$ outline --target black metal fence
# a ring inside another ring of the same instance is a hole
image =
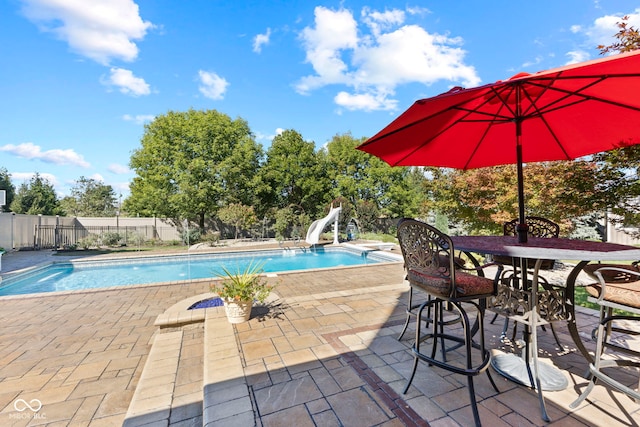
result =
[[[123,245],[127,246],[138,245],[148,241],[161,238],[162,230],[150,225],[144,226],[107,226],[55,225],[35,225],[33,240],[33,248],[37,250],[42,249],[55,249],[96,246],[118,246]]]

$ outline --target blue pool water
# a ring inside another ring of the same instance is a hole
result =
[[[339,248],[324,248],[317,250],[294,250],[258,251],[247,253],[165,256],[104,261],[65,263],[55,264],[5,280],[0,285],[0,296],[87,289],[162,282],[182,281],[191,279],[214,278],[222,274],[221,266],[233,272],[244,270],[250,263],[262,265],[265,273],[359,265],[396,260],[379,252],[362,253]]]

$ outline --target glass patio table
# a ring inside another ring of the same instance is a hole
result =
[[[594,261],[629,261],[640,260],[640,248],[624,245],[564,238],[541,238],[529,237],[527,242],[521,244],[515,236],[451,236],[454,248],[465,253],[474,263],[478,262],[473,254],[509,256],[520,260],[518,290],[501,284],[498,295],[488,309],[493,310],[500,309],[508,312],[510,308],[525,307],[525,313],[510,313],[509,317],[525,325],[525,350],[521,358],[513,353],[501,354],[492,359],[492,365],[497,372],[514,381],[536,389],[538,393],[543,420],[549,421],[542,394],[542,390],[560,390],[568,387],[568,382],[562,371],[555,367],[538,361],[537,336],[537,326],[553,321],[562,320],[566,321],[571,336],[576,346],[590,364],[594,359],[585,347],[579,335],[575,316],[574,293],[577,276],[588,263]],[[578,262],[567,277],[564,287],[538,290],[538,272],[543,259],[571,260]],[[527,260],[537,260],[529,282],[528,278]]]

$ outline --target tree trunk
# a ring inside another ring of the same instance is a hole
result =
[[[202,211],[199,215],[199,227],[202,234],[204,235],[205,227],[205,213],[203,212]]]

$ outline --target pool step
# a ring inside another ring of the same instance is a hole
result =
[[[153,340],[151,349],[125,418],[124,427],[169,426],[183,422],[192,425],[202,425],[208,427],[230,425],[255,426],[253,407],[236,339],[234,327],[227,320],[223,307],[190,310],[186,309],[203,296],[197,296],[178,303],[157,317],[155,324],[159,329]],[[186,376],[197,382],[198,372],[193,369],[196,365],[201,367],[201,390],[181,395]],[[193,361],[195,342],[202,343],[201,363]]]
[[[127,427],[142,426],[150,424],[157,425],[168,425],[171,412],[171,408],[178,369],[183,336],[182,330],[173,332],[161,333],[156,335],[139,381],[128,409],[123,426]]]
[[[254,425],[255,421],[253,408],[239,352],[233,325],[228,322],[223,310],[218,310],[221,315],[208,314],[205,322],[204,345],[203,411],[203,426],[208,427],[219,425],[235,425],[249,426]]]

